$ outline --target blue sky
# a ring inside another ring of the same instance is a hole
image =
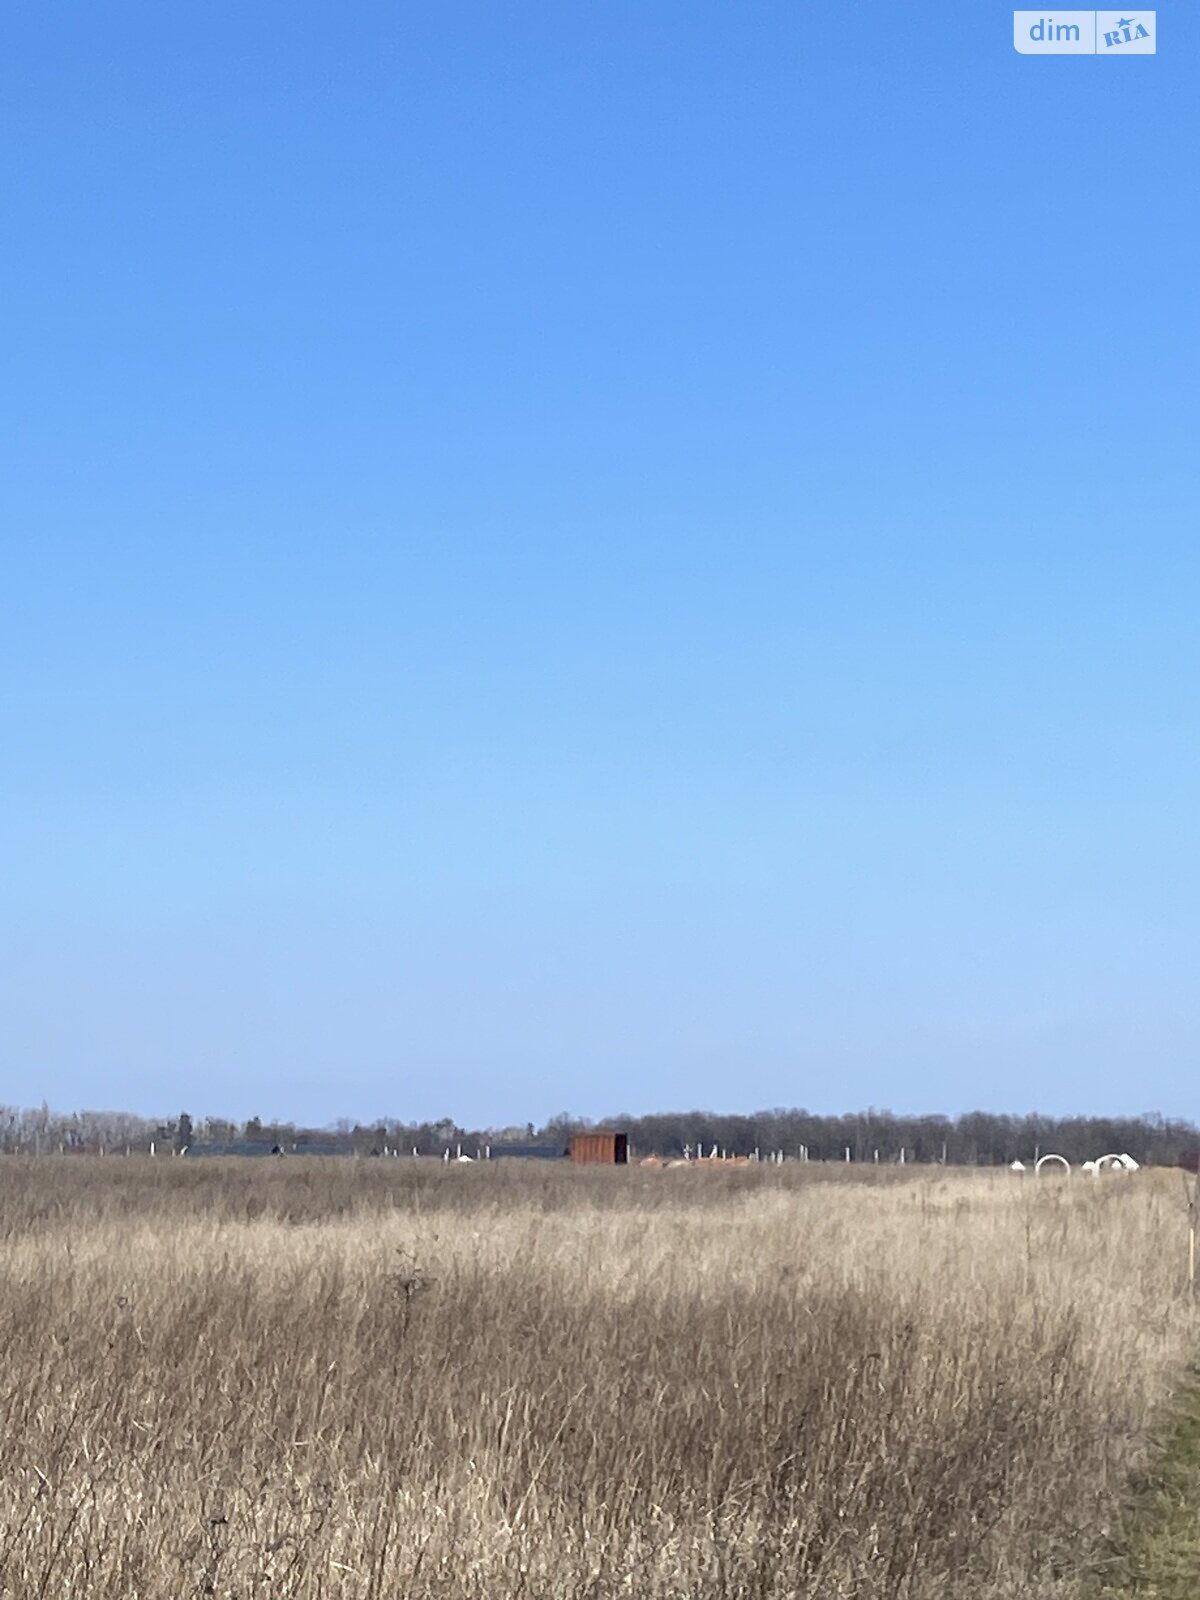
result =
[[[1159,10],[1160,54],[1129,61],[1017,56],[1009,9],[689,0],[97,6],[16,0],[0,21],[0,540],[0,1100],[300,1118],[453,1115],[471,1123],[700,1105],[1200,1112],[1197,432],[1200,21],[1189,7]]]

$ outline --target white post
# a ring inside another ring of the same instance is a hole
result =
[[[850,1147],[845,1147],[845,1160],[848,1164],[851,1159],[851,1151]]]

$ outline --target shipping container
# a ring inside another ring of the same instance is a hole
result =
[[[584,1164],[617,1165],[628,1164],[628,1143],[626,1134],[606,1131],[590,1131],[573,1134],[570,1143],[570,1157],[572,1162]]]

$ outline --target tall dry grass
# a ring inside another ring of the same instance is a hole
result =
[[[902,1179],[785,1168],[734,1173],[473,1169],[395,1162],[9,1161],[0,1162],[0,1596],[316,1598],[739,1597],[877,1600],[1072,1595],[1102,1535],[1142,1430],[1187,1353],[1191,1311],[1180,1292],[1178,1195],[1160,1178],[1039,1184],[1005,1175],[910,1174]]]

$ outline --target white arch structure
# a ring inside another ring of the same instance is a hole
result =
[[[1106,1163],[1116,1170],[1124,1172],[1137,1170],[1139,1164],[1135,1162],[1133,1158],[1124,1153],[1109,1153],[1099,1158],[1095,1161],[1093,1170],[1098,1174],[1105,1169]]]
[[[1035,1164],[1035,1174],[1040,1174],[1044,1166],[1048,1163],[1059,1163],[1069,1176],[1070,1170],[1070,1162],[1064,1157],[1055,1153],[1048,1153],[1040,1157]]]

